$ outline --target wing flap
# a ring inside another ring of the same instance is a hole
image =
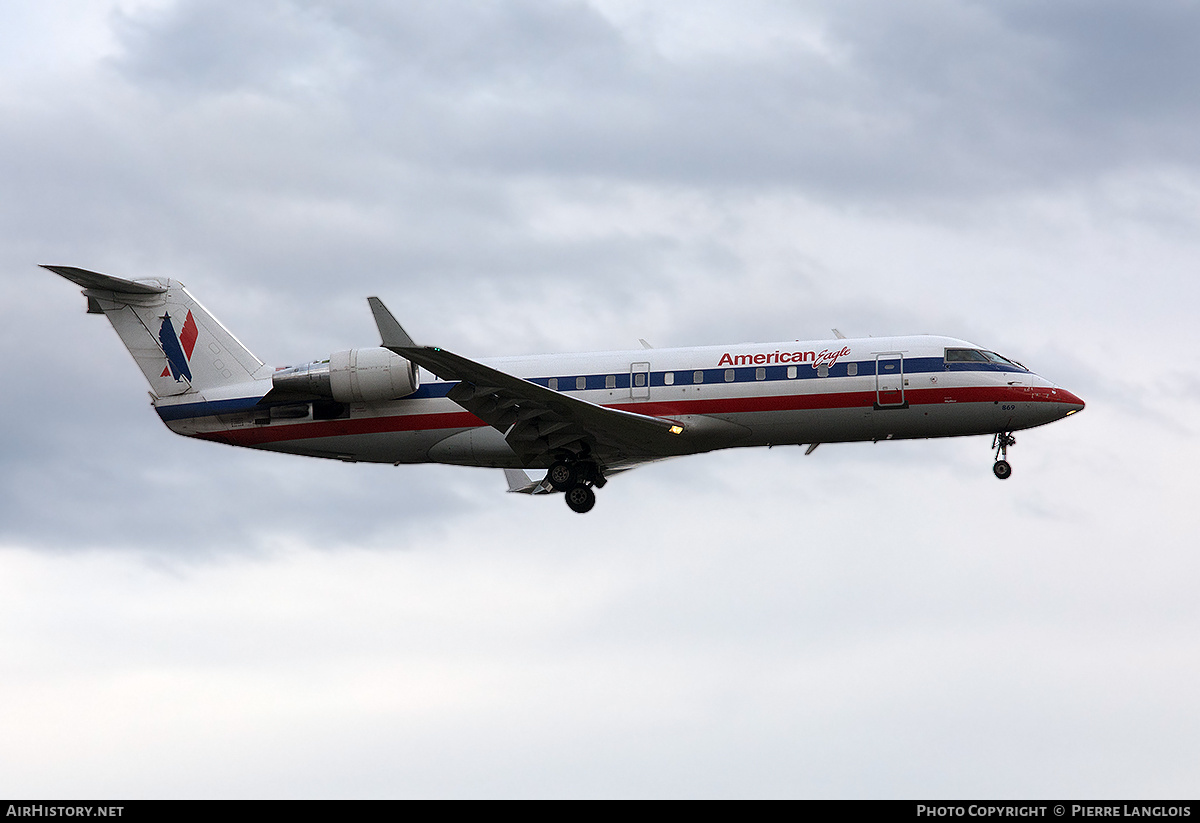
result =
[[[553,492],[544,480],[540,481],[535,480],[524,471],[520,469],[504,469],[509,493],[518,493],[534,495],[547,494]]]

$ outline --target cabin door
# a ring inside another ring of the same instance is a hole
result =
[[[876,365],[877,408],[893,408],[905,406],[904,389],[903,355],[898,353],[877,354]]]
[[[631,363],[630,372],[630,380],[631,400],[648,400],[650,385],[650,364],[646,362]]]

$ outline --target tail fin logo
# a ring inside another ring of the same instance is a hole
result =
[[[189,364],[198,336],[198,328],[191,311],[189,310],[181,330],[177,335],[169,312],[163,316],[159,334],[159,340],[168,362],[160,377],[172,377],[178,382],[182,377],[191,383],[192,379]]]

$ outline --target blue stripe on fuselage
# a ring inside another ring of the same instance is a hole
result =
[[[876,360],[839,362],[830,366],[828,377],[821,377],[812,364],[793,364],[695,369],[664,370],[650,373],[650,387],[692,385],[727,385],[731,383],[785,381],[847,377],[849,365],[857,365],[857,376],[874,376]],[[228,400],[199,402],[158,406],[156,410],[163,421],[250,412],[259,407],[260,396]],[[558,391],[565,392],[617,389],[628,390],[631,385],[631,373],[625,372],[526,378],[530,382],[547,388],[551,379],[557,380]],[[969,371],[1030,373],[1026,370],[1000,364],[976,362],[946,363],[942,357],[920,357],[903,359],[903,373],[910,374],[949,371],[960,372]],[[420,386],[417,391],[400,400],[444,398],[456,382],[439,382]],[[702,384],[693,383],[695,372],[703,372]],[[725,381],[725,372],[731,368],[735,375],[732,381]],[[585,389],[577,389],[577,380],[581,376],[585,381]],[[756,372],[760,368],[765,370],[764,379],[756,380]],[[797,369],[795,377],[788,377],[787,370],[793,366]],[[607,377],[615,377],[615,386],[606,386]],[[666,384],[666,374],[673,374],[673,384]]]
[[[207,401],[157,406],[156,410],[163,421],[185,419],[208,416],[233,414],[250,411],[256,408],[261,397],[250,397],[229,400]]]

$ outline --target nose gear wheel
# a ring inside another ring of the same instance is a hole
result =
[[[1012,469],[1007,459],[1007,450],[1009,446],[1015,445],[1016,441],[1010,432],[997,432],[994,437],[992,447],[995,451],[995,462],[992,470],[997,478],[1003,480],[1008,479],[1012,473]]]

